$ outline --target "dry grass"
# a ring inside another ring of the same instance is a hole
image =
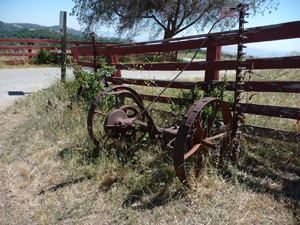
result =
[[[172,153],[165,147],[164,140],[149,140],[145,142],[109,140],[95,149],[88,137],[86,126],[87,113],[81,101],[73,104],[72,109],[63,112],[58,108],[50,109],[45,106],[49,98],[59,102],[74,98],[77,88],[75,84],[69,83],[64,86],[56,84],[46,91],[31,94],[0,114],[0,188],[0,224],[172,224],[295,224],[299,222],[299,209],[298,202],[300,201],[299,184],[300,169],[298,168],[300,156],[299,144],[287,143],[258,138],[241,140],[242,155],[238,164],[229,166],[228,170],[219,172],[209,168],[198,182],[197,190],[186,190],[177,180],[173,166]],[[135,153],[126,158],[129,147]],[[154,118],[162,124],[167,118]]]
[[[196,52],[190,53],[183,53],[179,51],[178,58],[185,57],[190,58],[194,57],[195,53]],[[198,53],[195,58],[196,59],[206,59],[206,55],[201,53]]]
[[[50,64],[45,64],[39,65],[31,63],[21,64],[8,64],[4,63],[4,61],[17,60],[27,60],[30,58],[27,56],[0,56],[0,70],[13,69],[28,68],[32,68],[51,67],[56,67],[60,65]],[[25,50],[19,50],[16,52],[13,50],[0,50],[0,53],[26,53],[29,51]],[[50,50],[50,52],[62,53],[61,52],[60,50]],[[37,50],[36,49],[32,50],[32,53],[37,53],[41,50]],[[67,56],[67,59],[71,61],[72,57],[71,56]],[[71,50],[67,50],[67,53],[71,53]]]
[[[36,68],[53,67],[58,67],[58,65],[45,64],[41,65],[31,64],[25,63],[27,64],[10,64],[12,65],[2,63],[1,61],[0,63],[0,70],[15,69],[19,69],[32,68]]]
[[[248,103],[271,105],[283,106],[296,107],[300,107],[300,94],[292,93],[276,93],[262,92],[258,93],[250,92],[246,94],[245,93],[245,97],[244,101],[249,98],[249,95],[256,94]],[[290,130],[297,131],[300,127],[297,125],[296,120],[281,118],[269,117],[253,115],[247,115],[247,123],[250,124],[268,127],[274,127],[274,128]],[[251,80],[270,80],[277,81],[282,80],[289,81],[287,80],[294,81],[299,81],[300,77],[300,69],[288,70],[268,70],[254,71]],[[248,80],[248,76],[247,76],[245,80]]]

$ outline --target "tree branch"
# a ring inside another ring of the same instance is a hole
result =
[[[172,23],[172,29],[175,29],[175,25],[176,26],[179,14],[180,7],[181,1],[182,0],[178,0],[177,2],[177,6],[174,20]]]
[[[193,10],[189,10],[188,13],[185,9],[184,11],[184,15],[183,15],[181,20],[179,24],[176,26],[176,30],[180,28],[184,22],[186,18],[187,18],[192,14]]]
[[[209,10],[211,7],[212,6],[210,2],[206,10],[201,14],[200,15],[199,17],[192,22],[190,23],[186,26],[181,29],[176,31],[174,35],[174,36],[179,33],[188,28],[192,26],[201,19],[206,12],[209,11]],[[183,24],[183,21],[182,22]]]
[[[167,28],[154,16],[156,15],[152,15],[151,18],[153,18],[165,31]]]

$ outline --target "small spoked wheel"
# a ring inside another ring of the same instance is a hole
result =
[[[203,98],[194,103],[189,109],[182,120],[176,137],[174,151],[174,164],[178,178],[184,184],[192,188],[196,187],[196,182],[204,168],[208,166],[220,167],[223,163],[224,159],[231,153],[231,133],[233,126],[233,122],[229,106],[222,100],[214,98]]]
[[[124,105],[125,100],[124,97],[130,97],[134,98],[133,103],[143,104],[141,99],[137,92],[130,88],[125,86],[112,86],[99,93],[90,107],[88,114],[88,118],[87,122],[89,135],[97,147],[100,144],[101,140],[105,138],[110,132],[105,131],[104,126],[107,115],[114,110],[119,109],[125,112],[128,118],[139,118],[142,122],[144,118],[140,118],[140,110],[132,105]],[[120,134],[109,135],[112,138],[119,138]],[[122,135],[126,135],[123,132]]]

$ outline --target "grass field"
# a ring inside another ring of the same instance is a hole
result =
[[[83,100],[74,101],[72,108],[63,111],[58,107],[52,109],[46,106],[49,98],[60,104],[67,100],[74,100],[79,86],[69,82],[64,85],[57,83],[45,91],[31,94],[17,102],[11,107],[0,113],[0,224],[177,224],[298,224],[300,220],[300,165],[300,144],[273,140],[250,136],[241,136],[241,156],[237,164],[229,165],[227,170],[217,171],[213,168],[208,168],[197,182],[197,190],[190,190],[183,187],[176,177],[173,164],[172,153],[166,148],[164,139],[140,141],[132,140],[107,140],[96,149],[88,136],[86,123],[87,117],[86,105]],[[283,105],[299,107],[300,103],[299,94],[259,93],[252,98],[252,103]],[[245,123],[298,131],[299,127],[294,120],[247,115]],[[270,70],[268,71],[256,71],[251,80],[271,80],[300,80],[300,70]],[[171,118],[155,114],[154,119],[162,126],[169,126]],[[153,88],[143,88],[144,93],[157,94],[157,90]],[[178,95],[179,91],[169,90],[165,95]],[[155,108],[162,106],[158,103]]]

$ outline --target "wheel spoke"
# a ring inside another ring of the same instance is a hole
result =
[[[229,106],[223,101],[219,99],[210,97],[201,99],[194,103],[186,113],[182,121],[177,134],[174,147],[174,164],[178,178],[184,184],[188,184],[189,187],[194,188],[197,184],[197,179],[207,166],[214,165],[220,165],[220,161],[226,156],[228,151],[230,151],[230,146],[228,146],[231,142],[232,118]],[[207,108],[212,106],[212,112],[208,115],[204,114]]]
[[[117,96],[119,95],[115,95],[115,99],[117,107],[117,108],[121,107],[119,105],[119,101]]]
[[[201,145],[202,144],[196,144],[191,150],[184,155],[184,159],[186,159],[196,152],[199,148]]]
[[[98,140],[100,141],[104,139],[107,135],[106,133]]]
[[[205,138],[205,140],[212,140],[222,137],[228,133],[220,133],[220,134],[213,136]]]
[[[200,142],[202,139],[203,139],[201,126],[201,122],[200,122],[198,117],[195,118],[196,121],[195,121],[197,132],[197,137]]]
[[[218,113],[220,107],[220,103],[218,102],[217,102],[215,107],[214,110],[214,111],[211,117],[209,123],[208,121],[208,125],[206,129],[205,128],[204,137],[206,137],[209,133],[209,132],[211,129]]]
[[[94,110],[95,113],[105,116],[107,116],[107,114],[101,112],[96,110]]]
[[[203,139],[202,142],[203,145],[210,148],[217,149],[218,145],[215,143],[211,142],[206,139]]]

